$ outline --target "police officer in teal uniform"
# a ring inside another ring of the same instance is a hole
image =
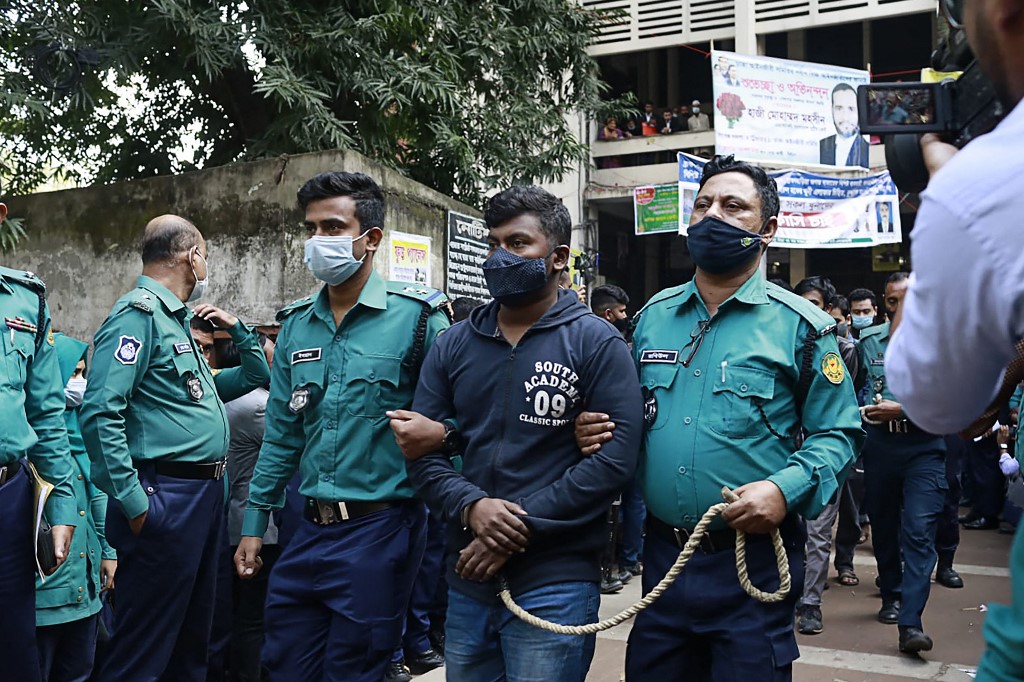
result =
[[[420,366],[435,336],[449,324],[439,307],[447,298],[440,292],[423,286],[384,281],[373,268],[373,256],[383,242],[384,193],[371,178],[361,173],[327,172],[310,179],[297,193],[310,237],[305,246],[305,262],[316,278],[326,284],[316,295],[295,302],[278,313],[281,323],[266,413],[264,441],[250,486],[250,495],[235,563],[240,577],[251,577],[259,568],[258,555],[271,512],[283,506],[285,486],[297,469],[301,477],[300,492],[305,498],[304,516],[271,573],[265,614],[266,642],[262,653],[272,681],[334,680],[348,682],[381,682],[393,653],[400,644],[403,620],[424,548],[426,515],[424,505],[414,499],[402,455],[390,429],[386,411],[410,407]]]
[[[42,478],[55,486],[46,504],[45,517],[53,527],[54,554],[59,567],[67,557],[75,526],[79,524],[71,483],[71,463],[63,413],[65,399],[51,329],[44,283],[31,273],[0,267],[0,308],[5,324],[0,330],[4,361],[0,365],[0,423],[5,431],[0,443],[0,557],[0,670],[20,682],[36,682],[40,679],[39,660],[36,646],[34,576],[37,570],[34,554],[33,488],[25,459],[33,464]],[[7,217],[7,206],[0,202],[0,221]]]
[[[646,594],[665,574],[706,509],[722,500],[721,487],[733,489],[740,499],[715,520],[686,567],[662,598],[637,617],[626,652],[626,680],[674,680],[685,670],[687,679],[720,682],[791,681],[792,663],[798,656],[793,625],[794,606],[802,592],[805,536],[800,517],[814,518],[838,491],[863,437],[852,383],[839,356],[832,318],[804,299],[766,282],[758,271],[759,257],[776,232],[779,201],[775,182],[761,168],[718,155],[705,166],[688,233],[688,248],[698,270],[692,282],[657,293],[636,316],[633,349],[644,394],[647,427],[638,475],[648,509],[643,586]],[[734,553],[736,530],[747,532],[747,559],[751,582],[763,590],[773,591],[780,584],[768,531],[779,528],[788,554],[792,586],[784,601],[765,605],[746,595],[737,579]],[[577,430],[586,454],[612,435],[597,414],[581,422],[596,422]]]
[[[107,543],[104,536],[107,496],[92,485],[88,458],[78,424],[78,414],[86,386],[86,356],[89,344],[56,332],[54,338],[66,400],[65,419],[71,451],[73,470],[72,483],[80,522],[72,541],[68,560],[44,581],[36,577],[36,606],[37,640],[43,682],[84,682],[92,672],[97,640],[98,614],[102,607],[101,592],[111,588],[116,570],[116,553]]]
[[[861,331],[859,350],[872,402],[863,409],[867,434],[864,449],[865,499],[873,530],[872,544],[878,568],[882,603],[878,616],[879,622],[899,625],[898,647],[900,651],[914,653],[932,649],[932,639],[923,632],[922,616],[930,591],[931,575],[937,560],[935,544],[936,533],[948,485],[945,472],[945,442],[941,435],[927,433],[907,418],[887,383],[884,358],[890,337],[890,322]],[[893,315],[908,284],[907,273],[893,273],[886,282],[885,301],[889,314]]]
[[[119,299],[96,335],[91,374],[80,418],[95,485],[109,495],[105,535],[119,556],[114,632],[99,678],[105,682],[162,679],[186,682],[205,680],[218,560],[225,530],[225,456],[228,444],[228,421],[211,371],[188,330],[192,312],[184,305],[201,297],[208,286],[207,244],[195,226],[180,216],[164,215],[149,222],[142,240],[143,271],[136,288]],[[258,350],[256,334],[232,317],[221,320],[237,346]],[[260,352],[263,370],[253,388],[266,380],[270,373]]]

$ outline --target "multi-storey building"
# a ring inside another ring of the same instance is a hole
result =
[[[657,113],[699,100],[713,119],[711,48],[870,70],[875,81],[917,80],[920,69],[929,65],[941,29],[936,0],[580,0],[587,8],[620,10],[619,18],[606,24],[591,49],[614,96],[633,93],[639,102],[652,101]],[[668,234],[635,236],[632,191],[635,186],[670,183],[678,179],[674,153],[714,149],[715,130],[609,141],[597,140],[600,122],[579,120],[580,134],[591,140],[592,164],[550,188],[569,205],[575,223],[574,246],[599,253],[598,280],[622,285],[639,304],[661,288],[687,281],[694,271],[683,238]],[[861,285],[879,290],[895,260],[891,254],[883,261],[872,248],[794,250],[769,248],[766,274],[794,282],[808,274],[830,275],[841,293]],[[907,235],[914,224],[917,195],[900,196],[904,239],[896,263],[908,267]],[[884,146],[877,144],[871,146],[869,164],[873,173],[885,168]]]

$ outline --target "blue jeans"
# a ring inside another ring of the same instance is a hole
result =
[[[533,627],[519,620],[501,604],[493,605],[478,601],[455,590],[450,590],[446,626],[445,652],[447,680],[461,682],[584,682],[595,651],[595,636],[580,637],[554,634]],[[516,596],[517,603],[531,613],[545,619],[569,625],[589,624],[597,621],[600,598],[597,584],[589,582],[566,582],[544,586]]]
[[[641,561],[643,554],[643,532],[646,515],[646,507],[637,482],[634,478],[624,489],[622,495],[621,513],[623,518],[622,525],[622,547],[620,567],[624,569],[632,567]]]

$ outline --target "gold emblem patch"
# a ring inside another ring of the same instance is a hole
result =
[[[840,357],[834,352],[828,352],[822,359],[821,365],[823,375],[832,383],[837,385],[842,383],[845,376],[845,367]]]
[[[54,340],[54,334],[51,327],[48,333],[47,338],[47,343],[52,346],[54,346],[55,341]]]

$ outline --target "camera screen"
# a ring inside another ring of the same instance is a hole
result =
[[[936,91],[929,87],[912,86],[905,88],[869,88],[867,94],[867,119],[870,126],[892,126],[932,124],[936,122]]]

